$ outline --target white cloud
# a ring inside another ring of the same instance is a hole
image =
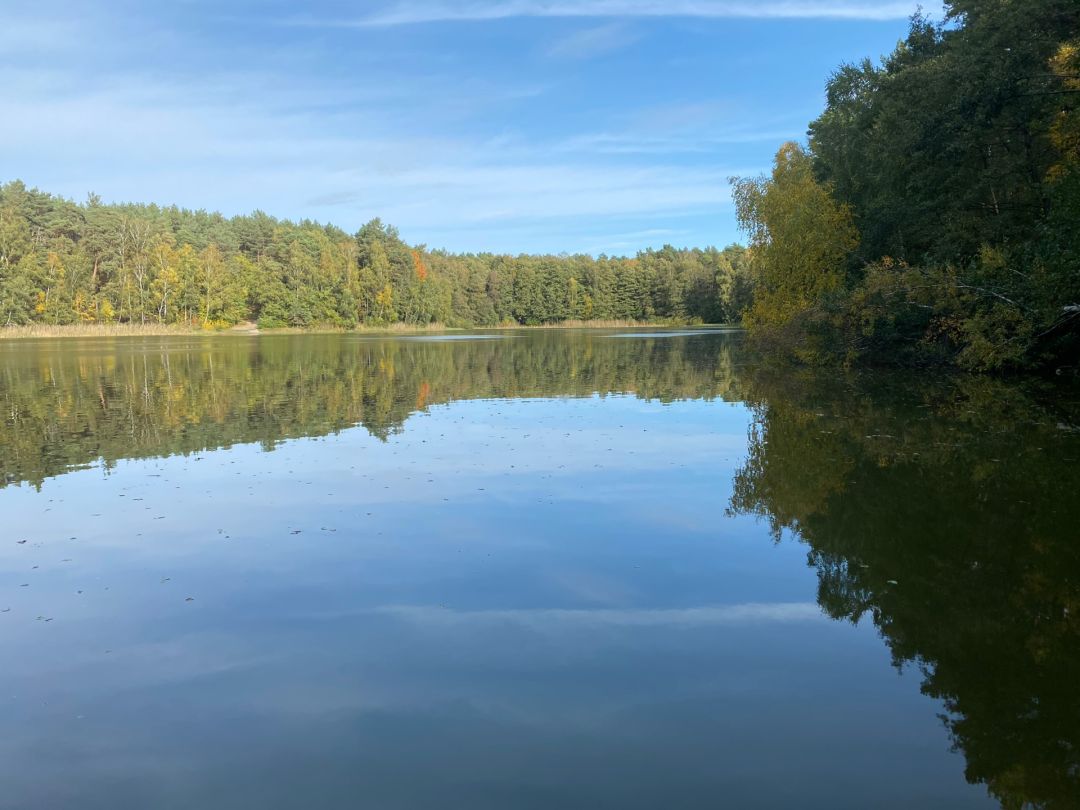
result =
[[[734,144],[763,143],[778,144],[803,137],[805,125],[800,127],[793,126],[787,129],[746,129],[696,135],[651,136],[634,133],[598,133],[576,136],[563,140],[552,147],[556,152],[610,155],[666,155],[715,153],[721,146]]]
[[[660,627],[679,626],[740,626],[763,623],[784,624],[802,622],[828,621],[817,604],[810,602],[791,603],[747,603],[677,609],[525,609],[466,611],[430,606],[387,606],[376,611],[421,625],[502,624],[528,625],[534,628],[568,626]]]
[[[578,18],[650,18],[669,17],[714,18],[894,20],[906,18],[916,11],[920,4],[906,0],[765,0],[758,2],[723,0],[544,0],[510,0],[506,2],[451,3],[447,2],[399,3],[369,15],[350,19],[321,19],[313,17],[296,17],[290,21],[296,24],[335,27],[385,27],[440,22],[486,21],[525,17]]]
[[[380,98],[378,118],[362,106],[338,120],[326,115],[311,116],[286,101],[304,96],[304,88],[280,83],[272,99],[264,102],[256,89],[266,78],[233,76],[207,91],[141,79],[84,88],[63,87],[40,72],[34,82],[11,81],[0,95],[10,119],[0,131],[0,152],[6,155],[3,175],[20,176],[30,184],[79,199],[92,190],[111,200],[149,200],[242,213],[258,207],[281,216],[319,218],[350,228],[376,216],[399,226],[408,237],[429,242],[431,232],[471,228],[480,233],[524,222],[541,232],[562,233],[562,223],[596,217],[602,233],[604,220],[721,211],[730,206],[727,176],[746,173],[745,167],[710,164],[680,165],[662,157],[677,151],[673,144],[619,142],[625,153],[649,154],[646,160],[597,161],[597,153],[616,151],[605,138],[569,143],[414,133],[397,111],[427,89],[399,85],[401,98]],[[45,154],[34,172],[15,168]],[[361,87],[350,90],[354,100],[367,92]],[[352,114],[367,125],[354,127]],[[108,155],[107,172],[98,163]],[[582,240],[594,245],[599,234]]]
[[[590,59],[625,48],[639,41],[640,34],[630,29],[623,23],[613,23],[596,27],[575,31],[553,43],[547,50],[547,55],[554,58],[567,59]]]
[[[44,50],[56,50],[77,45],[79,28],[71,22],[56,20],[46,24],[35,20],[10,17],[0,27],[0,55],[9,59],[16,57],[31,57]]]
[[[629,45],[648,34],[648,26],[615,17],[678,13],[719,3],[541,2],[388,5],[353,5],[369,14],[362,25],[385,24],[408,13],[482,20],[514,14],[610,18],[566,27],[562,40],[549,32],[526,47],[549,60],[523,60],[516,71],[493,71],[448,47],[441,62],[404,59],[401,44],[348,51],[348,59],[324,59],[323,32],[277,31],[286,41],[274,50],[253,48],[242,25],[210,32],[152,13],[119,14],[107,4],[58,6],[69,11],[67,22],[55,24],[48,4],[26,4],[0,27],[0,181],[16,178],[77,200],[92,190],[110,201],[135,200],[241,213],[260,208],[278,216],[318,218],[350,229],[375,216],[398,225],[407,239],[460,250],[632,252],[673,231],[692,244],[735,235],[712,234],[731,220],[727,176],[760,172],[748,144],[778,142],[799,134],[730,104],[690,101],[658,109],[643,98],[619,104],[595,92],[587,101],[591,113],[583,120],[576,98],[567,99],[567,118],[560,118],[559,94],[566,92],[576,69],[550,60],[588,59]]]

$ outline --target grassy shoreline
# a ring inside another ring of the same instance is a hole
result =
[[[244,323],[222,329],[206,329],[196,326],[155,324],[88,324],[54,325],[37,324],[0,327],[0,340],[117,337],[201,336],[239,336],[291,334],[407,334],[529,329],[593,329],[715,327],[725,325],[664,321],[597,320],[589,321],[571,320],[556,323],[526,326],[517,324],[466,328],[437,324],[421,325],[395,324],[384,326],[335,327],[330,325],[305,328],[296,327],[261,329],[254,323]]]

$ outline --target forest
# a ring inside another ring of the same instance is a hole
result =
[[[747,253],[743,248],[677,250],[671,247],[639,253],[636,257],[457,255],[405,245],[395,229],[373,220],[352,236],[336,227],[308,221],[288,222],[260,213],[230,218],[208,212],[138,204],[107,205],[92,194],[83,205],[32,189],[17,180],[0,186],[0,327],[32,323],[55,324],[99,323],[178,324],[217,328],[251,320],[266,328],[408,324],[464,327],[547,324],[570,320],[610,320],[724,323],[736,321],[750,299]]]
[[[734,194],[740,223],[749,235],[755,291],[745,322],[755,340],[779,354],[809,363],[952,363],[971,370],[1049,369],[1080,366],[1080,5],[1073,0],[952,0],[941,23],[916,14],[906,39],[880,63],[843,64],[827,82],[825,111],[810,126],[807,147],[788,142],[777,153],[771,176],[735,179]]]
[[[331,225],[280,220],[261,212],[235,217],[157,205],[105,204],[92,194],[81,204],[11,182],[0,186],[0,325],[126,323],[219,328],[250,320],[265,328],[406,324],[472,327],[600,320],[745,324],[754,343],[774,355],[807,363],[949,365],[980,371],[1080,369],[1080,6],[1073,0],[953,0],[941,22],[916,14],[906,38],[882,61],[842,65],[827,81],[825,110],[809,127],[807,145],[783,144],[769,176],[732,179],[738,221],[749,237],[749,248],[646,250],[634,256],[452,254],[404,243],[395,229],[375,219],[352,234]]]

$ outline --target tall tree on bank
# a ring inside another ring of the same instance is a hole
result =
[[[753,302],[745,317],[746,325],[760,337],[788,346],[796,357],[812,361],[820,355],[835,300],[845,287],[845,263],[859,243],[850,208],[835,202],[829,187],[815,179],[811,157],[795,143],[787,143],[778,151],[771,177],[734,180],[734,196],[739,224],[749,233],[751,244],[751,266],[758,279]]]
[[[809,153],[813,171],[837,205],[850,207],[860,243],[843,264],[845,283],[839,291],[828,287],[818,304],[835,310],[832,350],[816,356],[877,361],[954,361],[976,370],[1080,364],[1080,84],[1080,5],[1073,0],[954,0],[940,25],[916,14],[906,39],[878,66],[868,61],[840,67],[828,81],[825,112],[809,126]],[[789,342],[804,339],[800,323],[790,322]],[[759,222],[743,220],[752,235]]]

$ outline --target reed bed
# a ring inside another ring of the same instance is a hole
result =
[[[207,330],[185,325],[109,323],[111,324],[90,323],[86,324],[55,325],[43,324],[15,325],[0,327],[0,339],[33,338],[100,337],[155,336],[201,334]]]

